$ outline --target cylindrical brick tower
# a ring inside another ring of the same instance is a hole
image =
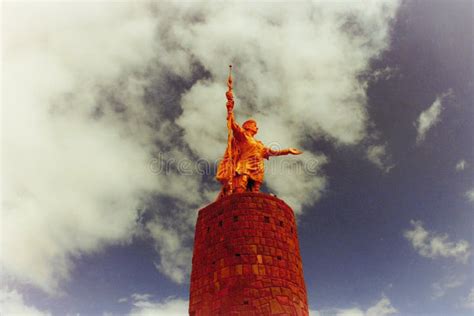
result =
[[[199,211],[196,227],[192,265],[189,311],[190,316],[230,315],[252,316],[263,315],[295,315],[308,316],[307,298],[294,214],[291,208],[283,201],[270,195],[261,193],[236,193],[222,198]]]

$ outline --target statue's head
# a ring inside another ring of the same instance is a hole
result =
[[[245,130],[250,132],[252,135],[252,136],[256,134],[258,131],[258,129],[256,121],[252,119],[248,119],[250,120],[245,121],[242,126]]]

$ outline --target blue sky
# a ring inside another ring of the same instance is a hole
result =
[[[261,125],[258,136],[268,145],[301,148],[306,154],[287,160],[273,160],[268,164],[264,191],[274,193],[289,203],[298,215],[300,244],[311,315],[472,315],[474,306],[474,282],[472,254],[474,209],[473,5],[471,1],[392,1],[361,3],[350,1],[336,4],[328,2],[288,4],[210,3],[37,3],[3,3],[2,166],[1,278],[0,309],[5,315],[182,315],[187,309],[193,230],[197,210],[213,200],[219,188],[211,170],[225,148],[225,81],[229,62],[234,65],[237,121],[242,122],[250,115]],[[305,168],[296,170],[284,164],[295,161]],[[206,162],[206,172],[196,168],[196,161]]]

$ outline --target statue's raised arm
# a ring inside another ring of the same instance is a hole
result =
[[[226,94],[227,101],[226,105],[227,111],[228,141],[226,150],[223,158],[218,167],[216,179],[221,182],[222,188],[218,198],[234,193],[251,192],[259,192],[264,176],[264,160],[272,156],[278,156],[291,154],[296,156],[303,153],[295,148],[291,148],[280,150],[276,150],[265,147],[263,143],[254,138],[258,131],[257,122],[252,119],[248,120],[240,127],[235,120],[233,110],[234,106],[233,89],[233,84],[231,72],[232,66],[229,66],[229,76],[227,82],[228,90]]]

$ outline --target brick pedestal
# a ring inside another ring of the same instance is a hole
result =
[[[232,315],[250,316],[255,315],[308,315],[307,298],[293,210],[280,199],[263,193],[242,193],[227,196],[200,210],[196,226],[192,267],[189,312],[191,316]]]

